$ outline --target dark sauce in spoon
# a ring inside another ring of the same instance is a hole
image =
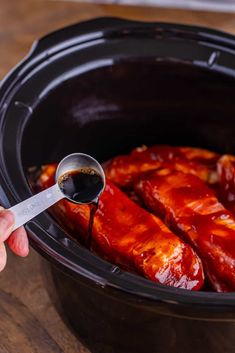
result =
[[[59,184],[60,188],[67,197],[75,202],[82,203],[89,203],[96,199],[102,190],[104,185],[102,178],[94,169],[88,168],[74,170],[64,173],[59,179]]]
[[[102,190],[104,186],[102,177],[98,174],[96,170],[89,168],[80,169],[71,171],[64,174],[60,177],[58,182],[59,186],[62,191],[67,197],[75,202],[82,203],[90,203],[90,215],[88,228],[87,247],[90,248],[91,246],[92,235],[92,231],[94,220],[95,213],[98,208],[98,197]]]

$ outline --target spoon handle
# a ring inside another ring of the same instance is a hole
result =
[[[49,188],[17,204],[9,209],[14,214],[15,220],[15,224],[13,230],[15,230],[51,206],[63,198],[64,196],[59,187],[57,183]]]

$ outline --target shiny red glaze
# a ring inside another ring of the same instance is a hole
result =
[[[111,182],[107,181],[106,187],[99,201],[99,206],[95,215],[92,236],[92,242],[91,246],[92,250],[106,259],[130,271],[139,273],[152,280],[159,283],[192,290],[198,290],[202,287],[204,280],[202,265],[200,260],[191,247],[170,231],[160,219],[140,207],[133,202],[121,191],[115,186]],[[86,238],[90,211],[89,205],[78,205],[62,200],[53,207],[53,213],[62,225],[74,235]],[[43,171],[38,182],[38,186],[42,189],[51,186],[54,182],[55,166],[47,166]]]
[[[151,147],[143,147],[134,149],[130,154],[115,157],[106,165],[106,174],[109,179],[121,188],[129,188],[136,179],[145,173],[160,168],[165,167],[181,171],[185,173],[190,173],[198,176],[203,180],[211,184],[217,183],[216,163],[219,157],[218,154],[204,149],[185,147],[177,147],[156,145]]]
[[[230,210],[235,214],[235,156],[229,155],[224,155],[218,160],[217,164],[217,168],[219,179],[219,196],[222,203]]]
[[[218,201],[213,191],[201,180],[196,176],[166,169],[161,170],[154,172],[150,175],[143,178],[136,183],[135,190],[145,203],[149,209],[162,218],[176,233],[181,234],[183,238],[191,243],[197,250],[202,260],[206,274],[215,290],[220,292],[235,291],[235,219],[231,213]]]

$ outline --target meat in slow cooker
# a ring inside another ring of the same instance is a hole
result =
[[[193,290],[203,289],[204,281],[204,270],[207,279],[212,289],[221,292],[235,291],[235,219],[232,213],[226,208],[228,204],[228,189],[225,176],[230,176],[230,189],[235,188],[232,164],[228,164],[227,159],[214,152],[197,148],[183,147],[157,146],[135,148],[129,155],[117,156],[104,165],[108,184],[100,198],[98,210],[95,216],[93,229],[91,250],[105,259],[131,272],[141,274],[150,280],[163,284]],[[63,227],[74,237],[84,244],[87,234],[90,210],[89,205],[75,205],[63,199],[50,210]],[[43,167],[37,183],[39,189],[47,188],[54,183],[56,164],[52,164]]]

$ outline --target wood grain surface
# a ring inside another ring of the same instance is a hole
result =
[[[147,8],[110,6],[66,1],[32,0],[0,0],[0,79],[28,52],[33,41],[48,32],[79,21],[102,16],[117,16],[125,18],[153,21],[166,21],[201,25],[213,27],[222,30],[235,33],[235,14],[193,12],[170,9]],[[62,321],[53,306],[44,287],[42,271],[40,264],[40,256],[32,249],[27,259],[20,259],[9,252],[7,268],[0,275],[0,353],[81,353],[88,352],[79,342]]]

